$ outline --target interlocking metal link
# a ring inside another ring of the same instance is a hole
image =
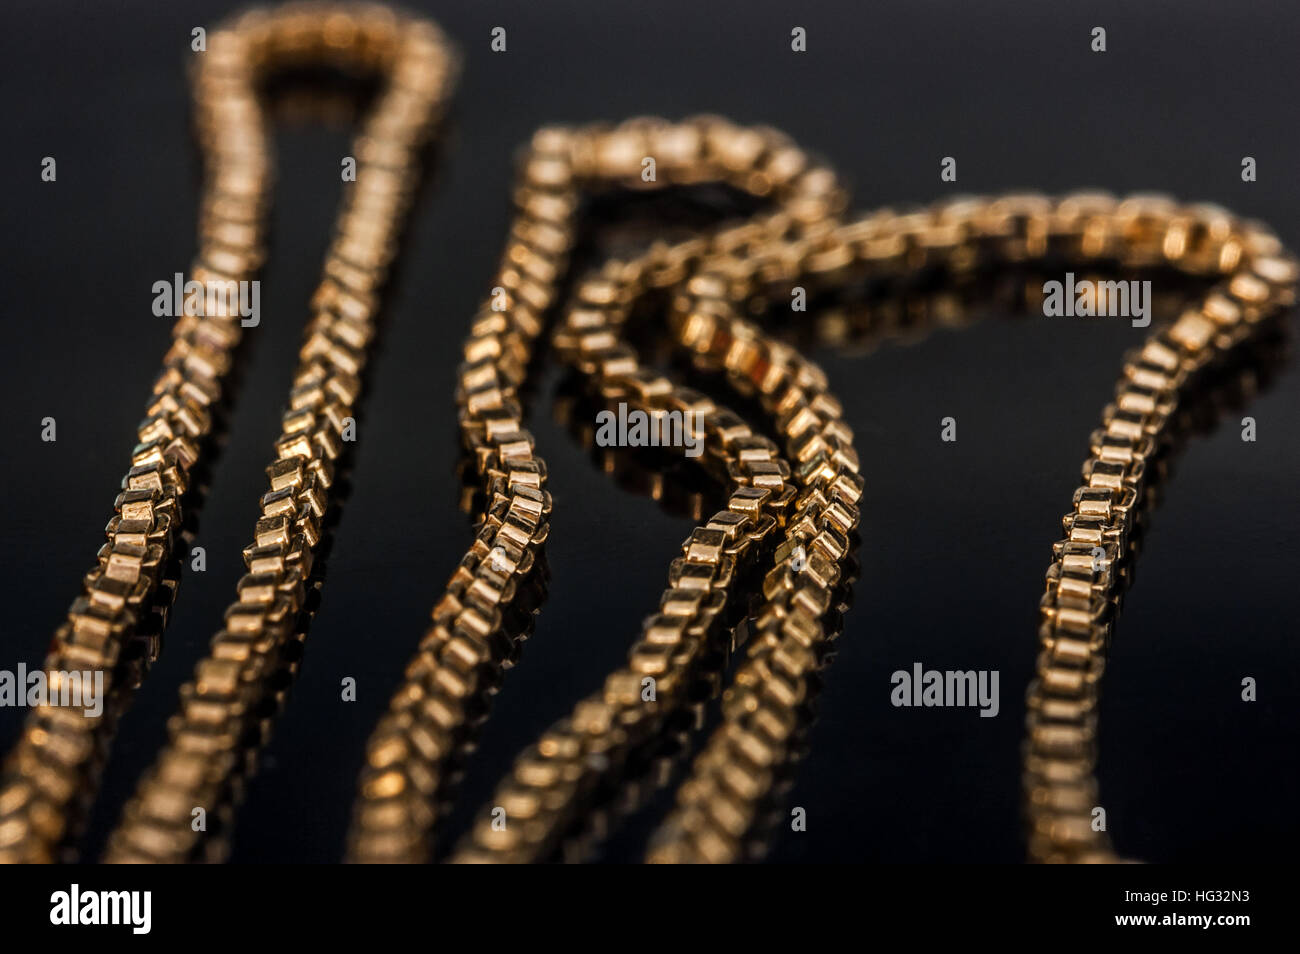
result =
[[[356,142],[357,176],[348,189],[313,310],[253,542],[244,552],[248,571],[211,649],[182,693],[182,711],[170,723],[171,741],[111,840],[109,860],[185,860],[201,837],[191,828],[193,807],[215,806],[242,757],[248,733],[264,715],[259,706],[273,689],[270,679],[302,607],[346,420],[353,412],[374,324],[376,301],[419,170],[419,155],[451,87],[452,58],[448,44],[434,25],[375,6],[296,5],[247,14],[211,35],[194,77],[197,125],[207,173],[199,224],[200,249],[188,278],[201,284],[251,281],[262,259],[271,162],[258,83],[280,68],[318,65],[383,76],[387,83]],[[241,332],[238,314],[210,309],[179,318],[147,411],[98,564],[56,635],[46,670],[99,669],[111,683],[119,658],[160,585],[161,569],[172,555],[187,478],[199,455]],[[103,725],[67,708],[43,707],[34,712],[8,765],[0,798],[0,860],[53,861],[74,834],[81,800],[89,797]]]
[[[819,221],[838,210],[843,200],[832,175],[771,129],[741,129],[717,118],[703,117],[677,124],[650,119],[632,120],[615,128],[543,129],[522,158],[515,196],[516,217],[491,296],[481,308],[465,348],[457,393],[463,442],[474,456],[488,508],[474,542],[434,610],[433,622],[369,745],[350,840],[350,857],[360,861],[417,861],[429,858],[439,803],[445,799],[450,765],[473,729],[469,713],[485,704],[486,691],[497,684],[510,644],[500,638],[501,614],[546,537],[550,506],[543,465],[523,424],[518,397],[545,314],[555,303],[577,229],[578,199],[597,188],[665,186],[720,182],[773,201],[793,223]],[[705,422],[710,458],[737,469],[732,498],[673,567],[664,633],[652,635],[641,653],[646,672],[669,660],[665,641],[670,628],[704,645],[706,632],[724,609],[726,588],[756,541],[778,523],[790,498],[787,467],[769,441],[752,433],[740,418],[638,366],[633,351],[617,341],[607,323],[620,302],[601,296],[613,281],[587,283],[570,350],[598,375],[606,392],[654,415],[673,410],[697,412]],[[622,673],[607,682],[606,705],[587,705],[582,716],[596,720],[633,719],[641,681]],[[697,242],[662,251],[641,281],[664,288],[681,279]],[[656,159],[655,182],[642,180],[642,159]],[[658,692],[672,694],[680,685],[661,671]]]
[[[1122,200],[1082,193],[1056,202],[1035,194],[950,202],[930,210],[899,215],[886,210],[843,225],[818,221],[794,239],[778,216],[719,235],[698,258],[695,244],[673,256],[658,248],[636,263],[611,265],[582,288],[556,336],[557,353],[593,379],[606,401],[624,400],[637,389],[618,386],[618,375],[636,373],[635,358],[618,341],[617,326],[666,257],[693,264],[670,316],[677,342],[705,365],[723,371],[737,391],[758,397],[787,446],[795,495],[752,628],[756,638],[723,701],[723,718],[679,790],[677,808],[655,837],[649,858],[658,861],[731,861],[744,859],[797,723],[796,714],[827,647],[821,627],[857,517],[861,488],[850,435],[818,369],[738,316],[797,282],[826,289],[871,276],[900,278],[936,266],[956,275],[991,265],[1043,265],[1053,258],[1145,269],[1167,266],[1198,277],[1221,279],[1200,306],[1154,336],[1127,364],[1117,403],[1105,412],[1110,435],[1131,442],[1123,448],[1101,438],[1089,464],[1067,527],[1076,544],[1095,542],[1121,538],[1141,482],[1141,430],[1161,425],[1187,376],[1245,339],[1261,319],[1291,302],[1296,271],[1269,234],[1207,205],[1181,207],[1156,196]],[[620,760],[676,700],[670,692],[697,659],[679,627],[665,630],[663,613],[651,616],[625,667],[521,756],[489,807],[505,809],[506,825],[486,809],[453,861],[530,861],[548,858],[579,818],[583,800],[614,773]],[[1077,695],[1094,693],[1100,663],[1082,658],[1105,645],[1100,635],[1081,642],[1070,635],[1103,622],[1119,552],[1110,549],[1086,599],[1073,581],[1061,592],[1060,573],[1080,570],[1069,540],[1059,547],[1044,606],[1046,650],[1031,700],[1026,786],[1032,819],[1031,854],[1040,858],[1041,832],[1076,838],[1078,816],[1061,817],[1061,809],[1082,803],[1064,782],[1066,769],[1091,771],[1091,763],[1062,759],[1082,756],[1094,709]],[[635,691],[644,676],[667,677],[670,695],[649,704]],[[703,551],[705,527],[684,544],[684,558]],[[1133,454],[1122,474],[1107,457]],[[743,482],[748,474],[729,461],[730,476]],[[616,374],[605,371],[609,357],[618,361]],[[669,581],[679,582],[679,560]]]
[[[1221,280],[1199,305],[1156,334],[1127,359],[1115,402],[1104,412],[1104,429],[1092,435],[1092,458],[1083,466],[1085,485],[1074,494],[1075,511],[1064,519],[1069,539],[1056,545],[1044,600],[1038,678],[1030,691],[1026,775],[1031,857],[1036,860],[1110,860],[1101,833],[1093,831],[1096,693],[1134,511],[1142,495],[1145,462],[1194,373],[1250,336],[1261,320],[1293,302],[1296,270],[1275,239],[1256,225],[1236,221],[1221,210],[1206,206],[1181,207],[1158,197],[1137,197],[1121,202],[1102,196],[1081,194],[1055,204],[1030,196],[998,200],[982,209],[958,202],[941,208],[915,235],[928,263],[939,248],[956,262],[967,258],[953,238],[965,234],[972,257],[983,244],[1010,261],[1030,262],[1054,248],[1073,260],[1112,259],[1131,267],[1168,266],[1193,275]],[[770,767],[777,762],[786,703],[764,704],[755,697],[775,684],[767,645],[760,639],[724,703],[725,720],[697,761],[694,776],[680,788],[678,809],[658,837],[652,857],[658,860],[733,860],[741,856],[742,836],[754,822],[754,794],[770,785]],[[875,244],[880,223],[864,228]],[[1095,547],[1101,547],[1102,559],[1094,566]]]
[[[109,842],[106,858],[109,862],[219,859],[227,846],[224,839],[239,779],[267,730],[267,706],[283,691],[278,680],[297,666],[288,650],[295,639],[321,534],[346,424],[354,415],[375,324],[378,299],[419,174],[420,154],[445,104],[451,87],[452,55],[446,40],[431,23],[396,15],[382,8],[302,8],[271,15],[254,14],[215,34],[196,81],[201,139],[207,143],[225,140],[227,115],[255,111],[252,83],[270,67],[315,62],[379,74],[386,82],[356,141],[356,180],[347,191],[303,346],[254,535],[243,554],[248,570],[206,657],[197,664],[192,681],[182,688],[180,710],[169,722],[169,742],[141,782]],[[205,829],[192,824],[196,807],[207,813]]]
[[[948,203],[926,216],[893,217],[881,213],[836,230],[824,262],[846,262],[835,248],[844,241],[854,250],[850,260],[878,267],[905,263],[910,269],[939,263],[959,271],[982,259],[1021,263],[1046,262],[1049,251],[1077,261],[1113,260],[1132,268],[1163,266],[1219,281],[1198,306],[1158,333],[1127,359],[1115,402],[1105,410],[1104,429],[1093,434],[1093,452],[1065,525],[1069,538],[1056,546],[1044,601],[1038,678],[1030,689],[1025,784],[1030,823],[1030,856],[1037,861],[1111,860],[1101,835],[1091,827],[1097,687],[1135,505],[1143,493],[1144,464],[1193,374],[1249,337],[1262,320],[1293,302],[1296,268],[1270,233],[1210,206],[1178,206],[1163,198],[1142,196],[1123,201],[1089,193],[1054,202],[1035,196]],[[679,789],[677,808],[655,838],[650,857],[659,861],[732,861],[745,857],[745,837],[757,823],[760,805],[783,758],[793,708],[805,690],[809,659],[799,651],[815,645],[816,630],[782,643],[759,635],[724,700],[724,720],[697,760],[693,774]],[[742,310],[734,303],[713,304],[697,332],[678,335],[683,344],[720,352],[715,318]],[[758,632],[763,635],[766,606],[759,612]],[[1094,569],[1094,548],[1099,545],[1104,557]],[[694,302],[684,302],[688,330]],[[788,417],[778,427],[791,435]]]
[[[1153,257],[1192,274],[1211,274],[1221,279],[1204,299],[1126,358],[1114,401],[1104,409],[1101,428],[1092,433],[1089,458],[1082,468],[1083,485],[1074,492],[1072,511],[1063,520],[1066,537],[1055,545],[1041,610],[1039,634],[1042,648],[1029,694],[1025,756],[1025,785],[1030,859],[1042,862],[1105,862],[1118,860],[1104,831],[1094,830],[1092,812],[1098,804],[1096,733],[1099,686],[1110,637],[1133,555],[1135,526],[1150,477],[1147,467],[1156,449],[1168,438],[1175,412],[1199,372],[1256,333],[1262,322],[1293,302],[1297,268],[1274,236],[1254,224],[1237,222],[1219,210],[1202,207],[1179,209],[1155,199],[1115,207],[1116,229]]]

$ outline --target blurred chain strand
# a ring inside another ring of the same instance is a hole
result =
[[[252,760],[249,741],[263,734],[267,703],[284,690],[277,683],[290,661],[299,616],[305,611],[327,510],[338,496],[336,467],[346,421],[354,416],[382,288],[419,175],[422,151],[449,97],[454,67],[450,46],[435,26],[374,5],[334,6],[326,4],[250,12],[212,34],[193,75],[197,132],[206,167],[199,219],[199,252],[187,277],[204,289],[252,280],[263,260],[272,163],[261,83],[279,70],[324,67],[355,75],[382,74],[387,81],[355,141],[356,179],[349,185],[316,294],[253,543],[243,551],[249,572],[238,583],[238,598],[181,696],[181,708],[169,722],[169,741],[132,801],[108,848],[108,860],[177,861],[221,856],[224,804],[233,798],[241,769]],[[164,613],[175,584],[166,576],[181,526],[181,507],[196,463],[210,444],[212,420],[229,380],[242,329],[239,314],[208,306],[188,308],[173,326],[173,341],[156,380],[98,561],[54,638],[44,669],[56,690],[62,671],[102,671],[112,692],[142,675],[140,665],[124,668],[150,615]],[[70,858],[112,734],[112,717],[85,718],[80,711],[45,704],[32,712],[0,782],[0,861],[49,861]],[[203,832],[192,829],[196,807],[213,815]]]

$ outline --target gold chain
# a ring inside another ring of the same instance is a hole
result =
[[[804,711],[824,665],[850,567],[863,488],[851,432],[822,370],[751,320],[798,286],[818,293],[937,269],[955,280],[992,266],[1045,266],[1060,260],[1137,269],[1170,268],[1216,284],[1199,302],[1126,359],[1114,402],[1105,409],[1046,581],[1037,676],[1030,691],[1025,770],[1031,858],[1046,861],[1111,860],[1103,834],[1092,831],[1097,690],[1152,459],[1198,373],[1249,339],[1294,298],[1295,267],[1270,232],[1216,208],[1148,197],[1010,195],[842,220],[844,195],[834,176],[778,132],[703,117],[676,124],[643,118],[614,127],[541,130],[521,159],[514,220],[494,283],[466,341],[457,389],[461,433],[482,502],[473,544],[453,574],[402,682],[368,744],[347,851],[357,861],[426,861],[459,764],[516,649],[521,619],[531,617],[551,510],[544,466],[525,427],[520,392],[570,267],[583,200],[595,190],[723,183],[770,204],[753,220],[604,266],[579,282],[552,335],[555,352],[607,404],[624,403],[653,417],[693,411],[706,446],[700,464],[726,487],[726,506],[693,531],[669,569],[668,586],[623,666],[523,753],[451,858],[457,861],[538,861],[561,852],[620,774],[721,687],[724,657],[747,637],[748,649],[722,699],[722,721],[706,739],[648,851],[652,862],[748,860],[796,751]],[[229,804],[299,614],[343,420],[355,402],[378,289],[415,174],[415,154],[448,90],[448,48],[432,27],[373,11],[254,15],[220,36],[198,80],[201,134],[211,158],[199,269],[236,279],[256,268],[268,161],[250,78],[270,63],[322,53],[389,74],[390,84],[359,146],[358,189],[342,217],[316,307],[240,594],[171,724],[171,739],[110,840],[109,860],[176,860],[219,856],[219,841],[191,831],[192,808]],[[60,634],[46,668],[113,668],[143,606],[154,598],[179,517],[179,503],[238,334],[237,321],[181,319],[100,563]],[[94,738],[84,722],[43,708],[31,719],[0,790],[0,858],[45,861],[66,841],[93,759]],[[634,310],[659,305],[676,349],[768,415],[777,444],[733,411],[641,364],[625,332]],[[654,182],[642,178],[644,157],[655,159]]]
[[[193,807],[219,804],[244,758],[241,748],[256,727],[304,601],[347,419],[354,413],[382,287],[404,214],[419,177],[419,154],[451,90],[451,49],[437,28],[377,6],[288,6],[269,13],[253,12],[211,35],[194,77],[197,124],[206,167],[199,228],[200,249],[188,277],[206,288],[251,280],[261,263],[272,164],[258,84],[274,70],[319,65],[386,77],[387,84],[355,143],[356,179],[348,189],[313,308],[252,544],[243,552],[248,569],[209,653],[182,692],[182,708],[170,724],[171,741],[129,808],[107,854],[111,860],[184,860],[194,853]],[[166,571],[180,530],[182,501],[204,447],[243,328],[227,309],[178,318],[107,533],[108,539],[44,662],[48,675],[73,670],[102,670],[109,688],[139,675],[118,667],[148,614],[171,601]],[[51,861],[65,853],[75,835],[112,726],[74,710],[46,705],[34,710],[7,765],[0,793],[0,860]]]
[[[710,650],[722,642],[734,583],[770,537],[780,535],[775,567],[765,576],[749,654],[724,697],[724,721],[705,746],[649,856],[655,860],[738,860],[789,752],[799,708],[827,648],[822,622],[842,575],[862,491],[850,434],[820,370],[740,316],[800,284],[824,288],[939,266],[955,276],[989,264],[1036,264],[1054,256],[1140,268],[1163,266],[1223,281],[1200,305],[1157,334],[1131,359],[1084,476],[1044,601],[1044,651],[1031,709],[1028,785],[1034,833],[1077,829],[1093,763],[1078,749],[1068,785],[1043,742],[1092,731],[1096,676],[1069,681],[1082,608],[1090,625],[1107,627],[1127,524],[1151,447],[1192,372],[1233,347],[1291,300],[1294,268],[1270,233],[1209,206],[1178,206],[1162,198],[1080,194],[1055,202],[1033,195],[956,202],[900,216],[886,210],[843,225],[827,216],[839,202],[833,179],[785,141],[705,119],[676,125],[642,119],[612,130],[544,131],[522,164],[517,219],[497,282],[513,292],[503,311],[485,303],[466,346],[459,395],[463,433],[477,458],[491,509],[435,612],[434,623],[371,743],[358,799],[350,851],[356,860],[426,860],[450,765],[470,728],[465,714],[483,705],[484,687],[496,687],[510,642],[499,638],[501,613],[545,537],[549,500],[515,394],[573,238],[575,190],[588,182],[636,185],[642,156],[656,156],[666,185],[715,179],[772,195],[783,212],[677,247],[658,246],[638,261],[612,263],[580,286],[555,335],[556,354],[591,380],[606,403],[623,402],[652,414],[691,410],[703,414],[711,469],[729,481],[729,505],[685,541],[661,601],[623,667],[526,751],[453,858],[462,861],[536,861],[550,856],[581,820],[592,792],[615,775],[631,750],[654,736],[686,695]],[[784,441],[786,458],[735,414],[641,366],[619,332],[631,308],[649,294],[675,288],[669,321],[676,343],[705,365],[723,371],[739,394],[757,397]],[[1059,584],[1083,543],[1092,569],[1092,532],[1110,550],[1085,587]],[[750,142],[746,170],[716,159],[717,149]],[[1104,637],[1100,629],[1078,663],[1099,673]],[[516,501],[521,486],[532,509],[525,520]],[[793,183],[801,199],[786,206],[782,191]],[[655,700],[644,698],[645,678],[655,680]],[[531,233],[556,241],[530,244]]]
[[[515,197],[517,214],[494,286],[507,292],[484,303],[466,343],[458,390],[462,438],[474,456],[488,505],[474,543],[454,574],[403,682],[369,744],[349,851],[355,860],[416,861],[430,856],[430,836],[450,769],[487,689],[496,685],[511,642],[500,637],[502,614],[546,539],[551,502],[517,396],[546,312],[554,305],[574,240],[579,194],[602,186],[643,186],[642,159],[655,157],[657,186],[721,182],[774,201],[783,214],[723,234],[733,244],[826,223],[843,202],[833,176],[775,131],[738,128],[720,119],[706,117],[678,124],[643,119],[613,129],[543,130],[523,158]],[[663,624],[633,650],[646,674],[656,677],[656,703],[642,703],[642,670],[618,672],[606,682],[607,691],[579,707],[580,726],[563,741],[598,743],[599,749],[573,751],[575,767],[613,758],[618,748],[652,734],[688,684],[689,670],[723,616],[731,581],[786,516],[796,497],[789,467],[771,441],[752,431],[740,417],[638,365],[635,351],[618,339],[618,325],[636,290],[669,289],[685,279],[709,246],[702,240],[672,247],[659,246],[646,258],[631,264],[613,263],[596,279],[585,282],[554,341],[561,356],[597,379],[603,394],[650,413],[695,411],[707,430],[709,463],[731,483],[729,506],[693,535],[662,605]],[[841,518],[845,534],[856,522],[856,462],[846,459]],[[799,382],[813,402],[825,379],[792,351],[785,355],[787,374],[797,365],[810,377]],[[512,834],[536,823],[536,807],[505,805]],[[546,778],[578,786],[582,779]]]

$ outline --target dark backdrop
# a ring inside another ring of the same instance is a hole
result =
[[[232,857],[241,861],[337,860],[365,740],[470,534],[457,499],[453,377],[460,344],[504,243],[513,152],[539,124],[713,112],[781,127],[848,177],[857,209],[1024,188],[1056,192],[1087,186],[1213,201],[1269,222],[1292,247],[1300,246],[1294,45],[1300,11],[1280,3],[703,3],[450,2],[422,5],[462,47],[465,68],[435,175],[415,208],[364,410],[352,481],[302,670],[241,813]],[[1023,855],[1018,813],[1022,694],[1034,662],[1036,600],[1081,461],[1126,349],[1142,334],[1123,322],[1011,321],[993,308],[974,327],[856,356],[816,349],[859,439],[865,483],[861,580],[791,800],[809,810],[809,831],[776,839],[779,860],[1018,861]],[[192,26],[213,26],[237,5],[224,2],[8,2],[0,35],[5,177],[0,413],[3,417],[0,572],[6,607],[0,666],[34,665],[94,556],[169,329],[149,311],[152,283],[186,267],[192,254],[198,169],[184,71]],[[1102,711],[1102,792],[1118,849],[1154,861],[1270,858],[1297,842],[1296,475],[1300,373],[1292,362],[1246,412],[1258,419],[1259,441],[1243,444],[1234,419],[1189,446],[1154,524],[1111,656]],[[186,574],[164,652],[123,723],[90,840],[96,846],[164,737],[163,722],[235,590],[306,311],[333,218],[347,133],[312,127],[281,131],[270,263],[263,276],[262,311],[195,541],[208,549],[208,572]],[[692,524],[604,478],[550,413],[558,375],[548,370],[529,414],[555,495],[549,600],[520,666],[509,674],[466,780],[454,826],[481,804],[516,752],[617,665],[665,583],[667,564]],[[889,673],[917,661],[935,669],[1000,669],[1003,711],[989,720],[968,709],[892,709]],[[23,710],[0,709],[0,747],[13,744]],[[808,53],[789,52],[791,26],[808,28]],[[509,53],[489,52],[489,30],[507,27]],[[959,182],[939,182],[939,159],[957,157]],[[939,419],[958,418],[959,442],[940,443]],[[44,155],[58,158],[57,184],[38,181]],[[358,702],[339,702],[341,677],[359,680]],[[1259,680],[1259,702],[1240,701],[1241,677]],[[1107,28],[1108,52],[1089,52],[1090,29]],[[42,417],[58,419],[58,443],[39,441]],[[1255,156],[1260,180],[1241,182],[1240,159]],[[621,841],[612,857],[638,857]]]

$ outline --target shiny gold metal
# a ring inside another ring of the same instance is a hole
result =
[[[789,750],[790,736],[827,642],[822,623],[857,521],[861,486],[851,435],[819,369],[742,317],[798,284],[826,290],[868,277],[903,277],[934,266],[960,277],[983,265],[1042,264],[1050,257],[1139,268],[1166,266],[1220,283],[1199,307],[1156,335],[1127,363],[1119,399],[1105,414],[1108,437],[1089,465],[1066,530],[1109,543],[1122,534],[1144,461],[1143,434],[1160,424],[1190,372],[1249,337],[1260,319],[1292,301],[1295,268],[1269,233],[1208,206],[1179,206],[1162,198],[1079,194],[1055,201],[1034,194],[960,200],[906,215],[884,210],[844,224],[834,215],[842,199],[832,175],[778,137],[705,118],[677,125],[642,119],[611,130],[543,131],[522,163],[515,236],[540,231],[553,240],[548,248],[512,244],[498,279],[524,317],[522,326],[485,304],[467,347],[461,385],[462,427],[503,510],[510,480],[491,436],[498,420],[503,445],[535,462],[531,438],[521,438],[516,390],[572,240],[577,191],[587,181],[638,186],[636,157],[674,155],[676,164],[659,163],[662,183],[724,181],[775,199],[776,213],[676,246],[657,246],[638,260],[612,262],[580,286],[555,335],[556,354],[591,380],[607,403],[624,402],[651,412],[691,407],[704,413],[709,465],[731,488],[728,506],[690,536],[670,571],[669,586],[622,669],[524,752],[452,859],[459,861],[537,861],[551,856],[581,819],[590,798],[637,746],[652,738],[685,695],[735,601],[734,582],[748,563],[775,560],[762,585],[749,653],[724,697],[724,721],[704,747],[649,855],[655,861],[739,861]],[[464,700],[474,697],[471,673],[494,670],[490,653],[474,654],[468,671],[442,656],[467,608],[479,629],[505,593],[498,583],[491,608],[463,601],[494,543],[480,539],[453,581],[443,610],[372,742],[359,796],[350,852],[359,860],[427,859],[449,755],[462,738]],[[1097,626],[1110,577],[1104,573],[1083,589],[1050,581],[1044,634],[1054,653],[1032,698],[1052,698],[1052,705],[1032,707],[1027,782],[1037,826],[1065,837],[1078,836],[1072,818],[1049,815],[1075,803],[1060,793],[1067,781],[1043,761],[1050,753],[1084,754],[1096,679],[1079,681],[1070,667],[1089,668],[1097,640],[1055,637]],[[758,398],[786,445],[779,451],[733,413],[642,368],[620,329],[636,301],[670,290],[673,339],[702,365],[723,372],[738,393]],[[1075,570],[1072,546],[1061,545],[1056,573]],[[540,230],[529,208],[553,210]],[[540,279],[523,279],[517,264],[530,262]],[[653,702],[642,694],[647,676],[656,682]]]
[[[501,608],[509,603],[513,576],[526,572],[536,548],[546,539],[551,504],[542,463],[535,455],[517,396],[546,312],[555,304],[575,235],[578,203],[583,193],[606,186],[644,187],[641,158],[656,157],[658,187],[714,181],[772,198],[790,229],[825,219],[843,204],[833,177],[773,130],[745,130],[711,116],[676,124],[640,119],[612,128],[542,130],[521,162],[515,197],[517,214],[494,286],[505,290],[484,302],[465,346],[458,393],[463,441],[475,459],[488,506],[475,541],[437,604],[431,627],[369,746],[357,802],[349,856],[360,861],[417,861],[429,858],[438,807],[446,796],[448,769],[470,730],[468,714],[483,704],[481,682],[497,680],[506,643],[495,638]],[[710,629],[721,618],[733,575],[757,555],[757,545],[784,517],[795,496],[788,465],[771,442],[750,430],[738,416],[638,365],[634,351],[618,339],[619,293],[671,287],[683,280],[707,244],[700,241],[676,247],[659,246],[651,258],[587,282],[556,343],[564,357],[597,379],[602,393],[648,411],[690,409],[702,414],[709,444],[707,463],[734,488],[728,506],[697,532],[673,571],[673,587],[664,596],[665,623],[639,651],[646,672],[657,672],[658,705],[642,705],[640,670],[612,675],[608,692],[582,709],[583,717],[607,728],[622,719],[619,740],[646,736],[662,723],[662,715],[688,683],[683,673],[704,649]],[[524,826],[535,805],[511,805],[506,810]],[[614,752],[611,740],[598,754],[608,759]],[[562,748],[581,739],[555,737]]]
[[[111,861],[180,861],[199,855],[205,835],[192,827],[194,807],[217,810],[244,758],[299,615],[330,494],[345,419],[353,415],[374,324],[376,302],[419,171],[419,154],[445,104],[453,73],[451,49],[435,26],[373,5],[312,4],[251,12],[211,34],[194,76],[197,130],[207,169],[199,223],[200,248],[188,278],[201,283],[249,281],[261,263],[272,162],[258,86],[267,75],[286,66],[319,65],[381,75],[388,81],[355,143],[356,166],[316,295],[254,540],[243,553],[249,570],[209,652],[182,693],[182,708],[169,725],[170,741],[131,804],[107,851]],[[182,498],[203,448],[242,329],[237,315],[180,316],[146,412],[99,559],[54,639],[45,669],[101,670],[111,691],[128,678],[118,664],[167,582],[164,573],[178,536]],[[46,705],[33,712],[5,769],[0,795],[0,861],[52,861],[68,852],[109,740],[109,720]]]
[[[427,861],[456,767],[517,648],[519,619],[535,610],[534,582],[552,514],[545,467],[524,424],[520,392],[569,272],[582,199],[597,189],[724,183],[769,204],[753,219],[606,265],[580,280],[552,336],[555,353],[603,399],[654,414],[692,410],[702,415],[705,449],[699,464],[725,487],[725,505],[694,530],[669,568],[667,587],[622,667],[522,754],[452,858],[455,862],[542,861],[560,852],[612,779],[669,731],[676,715],[722,689],[717,657],[748,636],[745,656],[722,698],[722,722],[707,738],[648,852],[652,862],[730,862],[754,857],[753,838],[790,762],[827,651],[848,577],[863,488],[851,431],[821,369],[752,320],[797,285],[815,293],[937,269],[958,280],[991,266],[1041,266],[1064,259],[1090,267],[1169,268],[1215,283],[1210,293],[1128,356],[1113,403],[1105,409],[1050,568],[1041,610],[1041,654],[1030,696],[1024,773],[1032,859],[1105,862],[1115,856],[1091,826],[1097,690],[1148,466],[1197,373],[1257,335],[1266,320],[1294,301],[1295,266],[1268,231],[1215,208],[1150,197],[1012,195],[841,219],[845,198],[833,175],[778,132],[702,117],[678,123],[643,118],[612,127],[542,129],[521,158],[512,226],[490,294],[472,322],[457,383],[460,431],[482,502],[474,540],[433,609],[432,621],[367,748],[347,851],[353,861]],[[197,81],[201,136],[212,159],[197,273],[241,278],[257,267],[269,164],[251,79],[269,65],[326,54],[387,73],[392,82],[358,145],[361,173],[328,260],[254,541],[245,553],[250,572],[171,724],[171,739],[110,841],[109,860],[187,860],[220,852],[190,827],[192,808],[228,803],[299,611],[337,456],[340,422],[355,405],[375,301],[414,175],[414,154],[448,89],[447,48],[433,29],[372,8],[319,14],[315,8],[249,16],[216,37]],[[167,559],[186,475],[198,454],[239,330],[234,321],[181,320],[98,567],[58,637],[49,668],[112,668]],[[91,728],[44,709],[30,723],[0,789],[0,859],[49,860],[68,835],[75,792],[93,760]],[[643,365],[625,330],[635,305],[665,300],[672,344],[764,412],[778,443],[733,411]],[[655,181],[641,178],[645,156],[656,159]]]

